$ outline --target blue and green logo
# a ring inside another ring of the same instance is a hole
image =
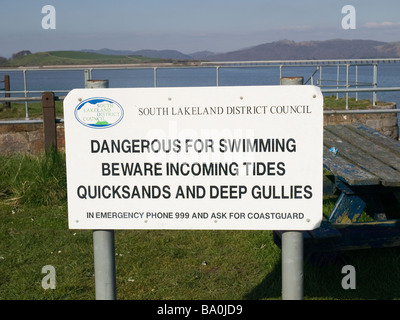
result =
[[[87,127],[98,129],[102,129],[107,128],[114,126],[119,123],[122,119],[124,115],[124,111],[121,105],[115,101],[108,98],[97,97],[84,100],[75,108],[75,116],[78,121],[82,124]]]

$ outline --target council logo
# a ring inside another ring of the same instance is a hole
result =
[[[108,128],[114,126],[119,123],[122,119],[124,115],[124,111],[121,105],[115,101],[109,98],[95,97],[97,98],[92,98],[82,101],[75,109],[75,116],[78,121],[85,126],[90,128],[99,129],[103,129]]]

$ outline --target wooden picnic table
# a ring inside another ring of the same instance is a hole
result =
[[[392,138],[361,124],[352,124],[350,125],[332,125],[324,127],[324,147],[323,158],[324,168],[328,170],[339,195],[332,210],[322,223],[320,228],[310,231],[304,232],[305,250],[314,251],[335,251],[364,248],[373,248],[395,246],[400,245],[400,143]],[[273,235],[279,240],[279,231]]]

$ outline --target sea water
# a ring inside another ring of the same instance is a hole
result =
[[[169,67],[126,69],[92,69],[91,79],[109,80],[109,88],[150,87],[186,87],[209,86],[243,86],[280,85],[280,76],[287,77],[304,77],[305,84],[314,84],[326,89],[345,88],[346,82],[346,66],[326,65],[319,69],[315,66],[297,65],[299,66],[284,66],[281,71],[278,66],[242,67],[228,67],[222,66],[218,68],[212,66],[202,67]],[[53,91],[58,95],[66,95],[69,90],[85,87],[85,75],[84,68],[69,70],[26,70],[26,91]],[[377,87],[400,87],[400,64],[391,63],[389,64],[378,64],[378,72]],[[361,65],[356,69],[354,65],[349,67],[349,80],[350,88],[372,87],[373,83],[373,66],[367,65]],[[23,70],[2,70],[0,72],[0,80],[7,73],[10,77],[11,91],[25,91]],[[400,92],[395,91],[391,92],[377,92],[377,101],[396,102],[400,106]],[[357,94],[358,99],[372,99],[372,92]],[[38,96],[39,92],[31,92],[27,96]],[[12,93],[11,96],[23,96],[23,93]],[[349,97],[357,97],[355,93],[350,93]],[[344,97],[342,92],[338,97]]]

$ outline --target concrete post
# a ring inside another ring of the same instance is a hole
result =
[[[281,85],[303,85],[304,81],[304,77],[281,77],[280,82]]]
[[[86,80],[85,83],[85,88],[108,88],[109,86],[109,81],[107,80]]]

